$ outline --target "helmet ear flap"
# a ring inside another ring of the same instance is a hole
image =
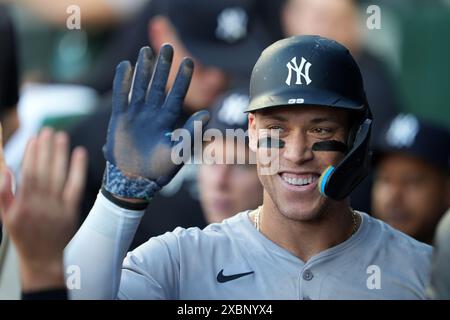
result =
[[[359,122],[355,122],[351,125],[348,136],[347,141],[348,150],[351,150],[353,147],[356,137],[358,131],[360,126],[360,124]]]
[[[363,111],[355,111],[351,112],[350,117],[350,123],[349,132],[347,140],[347,144],[348,148],[349,151],[353,149],[357,135],[362,125],[366,119],[372,119],[372,116],[369,108],[365,108],[365,110]]]
[[[325,170],[320,179],[318,186],[322,195],[337,200],[341,200],[347,197],[353,190],[367,175],[369,170],[370,160],[369,146],[370,138],[370,134],[372,123],[372,119],[365,119],[357,131],[352,148],[350,150],[343,160],[335,167],[330,167]]]

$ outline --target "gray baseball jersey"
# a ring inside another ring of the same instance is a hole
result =
[[[98,200],[87,220],[87,226],[83,226],[71,244],[70,264],[80,264],[85,278],[89,280],[86,287],[75,294],[76,298],[164,299],[421,299],[425,297],[425,288],[428,283],[432,248],[392,228],[383,222],[359,211],[362,222],[357,232],[343,243],[322,252],[304,262],[257,231],[249,219],[249,211],[242,212],[220,224],[212,224],[202,230],[195,228],[184,229],[180,228],[150,240],[127,255],[123,263],[121,272],[111,272],[115,264],[114,259],[120,259],[121,253],[115,249],[128,240],[139,222],[137,213],[122,209],[103,198]],[[91,232],[95,229],[100,229],[96,234]],[[121,232],[129,233],[125,237]],[[105,241],[110,236],[112,241]],[[92,294],[89,290],[99,292]]]

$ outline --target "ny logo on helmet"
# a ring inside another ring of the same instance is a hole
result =
[[[293,57],[286,65],[288,69],[288,75],[286,80],[286,84],[290,86],[292,77],[292,72],[296,72],[296,79],[295,84],[300,85],[298,84],[302,84],[301,77],[305,80],[307,85],[309,85],[312,81],[309,76],[309,70],[312,65],[311,63],[307,61],[304,57],[301,58],[301,62],[298,66],[297,61],[296,57]]]

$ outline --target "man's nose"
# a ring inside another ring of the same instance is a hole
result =
[[[298,134],[293,138],[286,141],[283,154],[284,158],[289,161],[296,164],[301,164],[311,160],[313,157],[312,146],[302,134]]]
[[[213,177],[210,178],[214,179],[214,185],[219,189],[226,189],[228,185],[229,176],[230,172],[230,166],[226,164],[214,164],[214,169],[212,173]]]
[[[396,207],[402,205],[403,201],[402,190],[402,186],[397,183],[391,182],[387,184],[387,185],[384,192],[385,202],[386,205]]]

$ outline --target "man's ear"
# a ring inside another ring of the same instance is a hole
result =
[[[256,125],[256,118],[255,113],[250,112],[252,113],[248,113],[248,126],[249,142],[249,146],[250,150],[256,153],[257,151],[257,141],[258,139]]]

